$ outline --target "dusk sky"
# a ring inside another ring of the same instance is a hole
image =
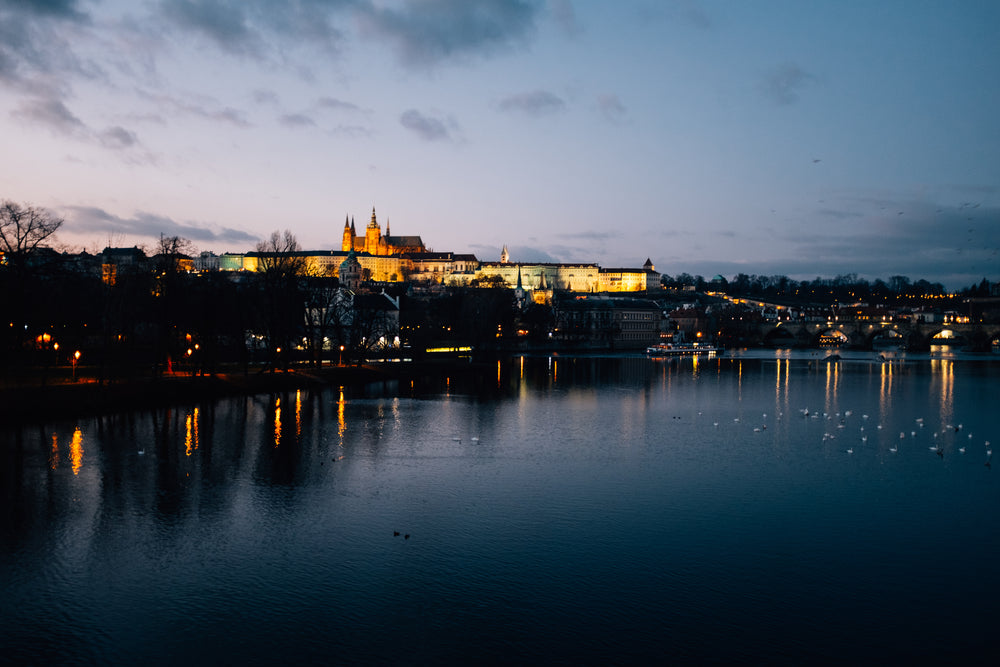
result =
[[[1000,278],[1000,1],[828,1],[570,0],[0,0],[0,198],[43,206],[66,218],[58,240],[72,249],[154,244],[161,233],[189,238],[198,250],[244,252],[275,229],[291,229],[306,249],[339,249],[345,215],[363,230],[374,208],[396,235],[420,235],[428,248],[497,260],[505,243],[514,261],[594,262],[606,267],[640,267],[647,257],[665,274],[785,274],[797,279],[853,273],[872,279],[901,274],[958,287]]]

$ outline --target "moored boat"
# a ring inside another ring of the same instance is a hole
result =
[[[710,345],[706,345],[697,343],[660,343],[649,347],[646,350],[647,355],[651,357],[694,356],[713,356],[721,352],[721,348]]]

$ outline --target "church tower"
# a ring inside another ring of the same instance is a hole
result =
[[[345,215],[345,224],[343,232],[342,245],[342,251],[347,252],[351,251],[353,249],[354,239],[354,234],[349,222],[349,217]]]
[[[510,261],[508,249],[505,243],[502,249],[500,260],[500,264],[506,264]]]
[[[375,208],[373,207],[371,219],[366,229],[364,251],[374,255],[380,254],[379,249],[381,238],[381,231],[376,218]]]

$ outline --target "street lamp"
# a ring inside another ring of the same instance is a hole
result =
[[[81,354],[79,350],[74,352],[72,360],[72,379],[74,383],[76,380],[76,369],[78,360]]]
[[[340,345],[339,349],[338,366],[342,365],[342,357],[345,347],[344,345]]]

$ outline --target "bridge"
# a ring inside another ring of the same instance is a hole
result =
[[[762,322],[757,329],[757,344],[776,347],[817,347],[823,344],[834,344],[860,349],[871,349],[880,345],[897,345],[910,350],[927,350],[932,345],[955,345],[987,351],[992,347],[1000,346],[1000,323],[987,324],[977,323],[964,324],[919,322],[915,323],[854,321],[841,322],[825,321],[821,322]]]

